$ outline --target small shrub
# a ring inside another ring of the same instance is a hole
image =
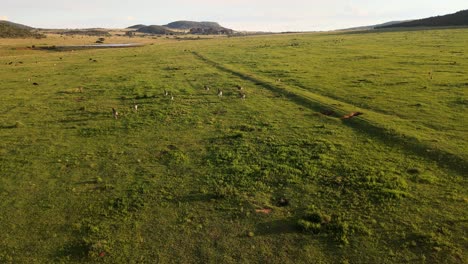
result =
[[[411,180],[418,183],[427,184],[432,184],[436,182],[437,182],[437,178],[430,174],[424,173],[422,174],[418,174],[411,178]]]
[[[216,187],[215,185],[214,194],[215,198],[220,199],[233,198],[238,196],[239,195],[239,191],[234,186],[230,185],[226,185],[222,186],[218,185]]]
[[[325,224],[330,222],[331,220],[331,216],[328,215],[323,213],[318,210],[313,206],[310,206],[305,212],[304,219],[313,223],[318,223]]]
[[[312,211],[308,211],[307,213],[306,211],[305,219],[313,223],[321,223],[322,221],[322,216],[320,212]]]
[[[352,233],[352,230],[347,222],[344,222],[340,220],[339,220],[332,222],[327,228],[329,232],[332,236],[334,240],[343,244],[349,244],[348,236]]]
[[[354,233],[354,229],[346,222],[341,220],[337,215],[333,217],[320,211],[313,206],[310,206],[306,211],[303,217],[298,220],[297,224],[302,231],[307,232],[314,234],[324,233],[333,238],[337,242],[344,244],[349,244],[348,236]],[[356,228],[361,229],[362,233],[368,234],[372,233],[364,226]]]
[[[317,223],[311,222],[303,219],[299,219],[297,223],[298,225],[301,229],[302,230],[306,232],[310,232],[314,234],[316,234],[320,233],[322,227],[320,223]]]

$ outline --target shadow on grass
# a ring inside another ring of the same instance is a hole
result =
[[[263,236],[283,234],[294,233],[300,233],[300,232],[296,225],[297,219],[293,218],[285,218],[287,219],[276,220],[257,224],[255,228],[255,235],[258,236]]]
[[[192,202],[208,202],[214,199],[216,199],[216,196],[213,194],[207,194],[196,193],[192,194],[189,194],[185,196],[180,197],[177,199],[177,202],[189,203]]]
[[[2,125],[1,127],[0,125],[0,129],[11,129],[18,128],[18,126],[16,125]]]
[[[343,120],[343,124],[354,129],[359,133],[366,134],[388,145],[399,147],[410,153],[429,159],[437,163],[442,167],[465,175],[468,170],[468,161],[461,157],[440,149],[434,148],[409,135],[400,134],[389,129],[378,126],[365,119],[357,117],[352,119]],[[230,69],[215,61],[213,61],[196,52],[191,53],[202,61],[222,71],[229,73],[263,87],[288,99],[302,106],[319,112],[325,109],[336,111],[335,117],[339,116],[343,116],[346,112],[334,106],[309,98],[304,97],[269,83],[243,73]]]
[[[87,245],[82,241],[74,241],[76,242],[71,242],[65,245],[55,253],[54,257],[58,259],[65,259],[75,261],[79,263],[85,261],[88,256],[87,256],[89,249]]]

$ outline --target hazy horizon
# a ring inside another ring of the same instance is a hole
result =
[[[415,19],[452,13],[468,8],[466,1],[456,0],[449,1],[419,0],[411,1],[396,0],[391,2],[385,1],[370,1],[366,0],[350,1],[342,0],[316,1],[295,0],[287,1],[275,1],[259,0],[255,1],[239,0],[218,1],[212,0],[201,0],[194,2],[186,0],[176,0],[169,2],[142,0],[131,4],[125,1],[114,1],[106,0],[98,1],[83,0],[79,2],[71,1],[46,0],[42,1],[20,0],[5,2],[0,13],[0,20],[6,20],[39,28],[125,28],[135,24],[160,25],[179,20],[208,21],[215,21],[226,27],[241,31],[269,31],[273,32],[288,31],[314,31],[329,30],[377,24],[395,20],[402,20]]]

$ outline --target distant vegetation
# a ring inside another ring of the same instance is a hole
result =
[[[442,16],[439,16],[405,22],[396,24],[386,25],[380,26],[375,28],[382,28],[405,27],[428,27],[451,26],[468,26],[468,10],[464,10],[456,13]]]
[[[127,28],[128,29],[137,29],[137,30],[141,28],[146,27],[146,25],[140,24],[136,24],[138,25],[134,25]]]
[[[150,26],[146,26],[138,29],[137,32],[152,34],[164,35],[165,34],[174,34],[175,32],[163,26],[156,25],[152,25]]]
[[[184,21],[176,21],[162,26],[156,25],[146,26],[141,24],[128,27],[128,29],[136,29],[136,32],[151,34],[156,34],[160,35],[167,34],[173,35],[174,34],[182,34],[186,33],[204,35],[220,35],[218,34],[226,35],[230,35],[235,32],[231,29],[225,28],[215,22],[206,22]]]
[[[3,20],[0,20],[0,24],[4,24],[9,25],[16,28],[31,30],[35,28],[28,26],[25,25],[12,22]]]
[[[34,37],[38,38],[45,37],[44,35],[39,34],[35,32],[33,32],[33,28],[23,25],[7,21],[0,21],[0,38],[27,38]]]
[[[111,35],[108,31],[93,29],[85,29],[83,30],[73,30],[62,32],[62,34],[67,35],[78,35],[95,36],[111,36]]]
[[[165,26],[169,28],[176,29],[182,29],[189,30],[193,28],[201,28],[205,29],[214,28],[222,28],[218,23],[214,22],[205,22],[185,21],[176,21],[165,25]]]
[[[167,27],[173,29],[185,30],[189,30],[190,35],[191,34],[202,34],[206,35],[227,34],[232,34],[235,32],[231,29],[225,28],[223,27],[219,24],[215,22],[205,22],[183,21],[177,21],[164,25]]]
[[[399,24],[405,22],[410,21],[412,20],[408,20],[406,21],[392,21],[380,24],[364,26],[348,28],[339,30],[342,31],[349,31],[366,30],[373,30],[373,29],[386,26],[390,26],[395,24]]]

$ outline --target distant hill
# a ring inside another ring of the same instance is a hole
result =
[[[234,30],[223,27],[218,23],[214,22],[205,22],[185,21],[175,21],[164,26],[176,30],[188,30],[190,34],[216,35],[219,34],[233,34]]]
[[[338,30],[341,31],[357,31],[368,30],[372,30],[376,28],[387,26],[391,26],[392,25],[401,23],[406,22],[413,21],[411,20],[406,20],[404,21],[392,21],[380,24],[372,25],[357,27],[342,29]]]
[[[383,28],[406,27],[428,27],[451,26],[468,26],[468,10],[463,10],[456,13],[442,16],[438,16],[406,22],[376,27],[376,29]]]
[[[188,30],[195,28],[209,29],[210,28],[216,29],[223,28],[222,26],[215,22],[204,22],[186,21],[176,21],[165,25],[165,27],[173,29]]]
[[[4,24],[12,26],[16,28],[26,29],[31,30],[35,28],[21,24],[16,23],[4,20],[0,20],[0,24]]]
[[[145,33],[150,34],[156,34],[160,35],[167,34],[174,34],[175,32],[171,30],[166,27],[157,25],[153,25],[149,26],[146,26],[138,29],[137,32]]]
[[[136,29],[137,30],[144,27],[148,27],[146,25],[140,24],[136,24],[138,25],[134,25],[127,28],[128,29]]]
[[[0,38],[29,38],[33,37],[37,38],[46,37],[33,31],[33,28],[28,26],[11,22],[2,20],[0,20]]]
[[[181,34],[185,33],[196,34],[212,35],[223,34],[232,34],[235,32],[231,29],[225,28],[219,24],[215,22],[206,22],[184,21],[176,21],[163,26],[153,25],[150,26],[136,25],[128,28],[131,29],[136,29],[137,32],[152,34]]]

